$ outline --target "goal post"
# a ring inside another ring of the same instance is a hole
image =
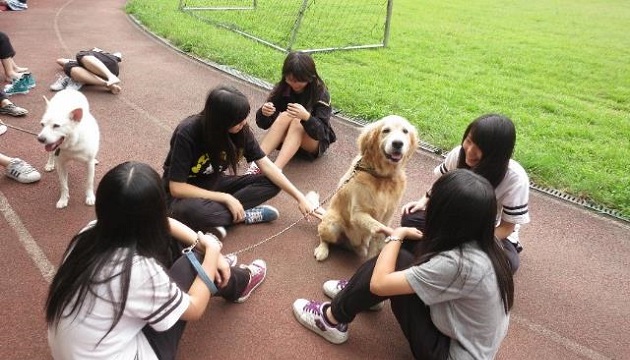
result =
[[[179,9],[211,25],[222,27],[284,52],[296,50],[310,52],[383,47],[387,46],[394,0],[221,0],[180,0]]]

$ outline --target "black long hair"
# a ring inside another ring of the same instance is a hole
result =
[[[424,263],[440,252],[456,249],[462,250],[462,246],[469,242],[476,242],[482,251],[486,253],[490,259],[496,274],[499,289],[506,314],[513,305],[514,289],[513,279],[509,264],[500,244],[494,235],[496,214],[496,199],[493,187],[484,177],[465,169],[456,169],[443,175],[433,184],[426,210],[426,223],[422,239],[416,249],[416,264]],[[459,274],[464,271],[460,262]]]
[[[107,336],[120,320],[126,305],[134,254],[155,259],[167,267],[171,257],[169,252],[171,240],[165,202],[165,195],[159,174],[147,164],[132,162],[126,162],[116,166],[106,173],[99,184],[96,195],[95,209],[97,221],[94,226],[74,236],[65,252],[63,261],[50,286],[46,304],[46,320],[49,326],[56,326],[63,316],[76,316],[83,306],[93,306],[85,303],[87,294],[92,291],[92,287],[109,283],[111,288],[113,279],[120,277],[120,299],[111,299],[114,312],[111,327],[103,337]]]
[[[482,152],[482,156],[480,161],[474,168],[470,168],[465,161],[465,153],[463,147],[460,152],[457,168],[468,168],[484,177],[496,188],[504,178],[508,168],[509,162],[514,150],[516,138],[516,132],[514,124],[508,117],[497,114],[486,114],[476,119],[468,125],[463,135],[462,144],[469,135],[472,141]]]
[[[245,136],[250,130],[247,123],[239,133],[235,134],[230,134],[228,130],[246,119],[250,111],[250,104],[246,96],[235,87],[223,85],[217,87],[210,91],[207,97],[203,111],[200,113],[202,125],[203,139],[206,148],[210,157],[210,161],[214,168],[218,168],[218,164],[226,160],[235,174],[236,169],[241,156],[237,149],[245,143]]]
[[[301,97],[307,101],[301,104],[307,111],[311,112],[315,104],[319,99],[320,93],[326,89],[325,83],[318,74],[314,60],[309,53],[296,51],[288,54],[283,63],[281,80],[274,87],[269,96],[268,100],[272,101],[281,97],[290,90],[290,86],[286,82],[287,76],[292,75],[295,80],[302,82],[309,82],[305,89]]]

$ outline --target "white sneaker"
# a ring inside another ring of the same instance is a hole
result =
[[[212,228],[208,231],[205,233],[215,236],[218,240],[222,240],[226,237],[227,233],[225,227],[221,226],[217,226]]]
[[[58,74],[56,79],[54,83],[50,85],[50,90],[55,91],[60,91],[66,88],[71,78],[64,74]]]
[[[348,337],[348,328],[347,324],[340,323],[336,325],[331,324],[325,320],[323,312],[324,306],[331,304],[321,302],[303,299],[298,299],[293,304],[293,312],[297,320],[304,326],[319,335],[323,337],[330,342],[336,344],[341,344],[347,341]]]
[[[71,78],[69,78],[68,82],[65,88],[68,89],[70,89],[78,91],[82,88],[83,84],[74,80]]]
[[[41,180],[41,175],[36,169],[26,162],[18,158],[15,158],[11,160],[6,168],[6,176],[7,176],[21,183],[32,183]]]

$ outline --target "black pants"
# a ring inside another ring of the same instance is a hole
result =
[[[3,32],[0,32],[0,59],[6,59],[14,57],[16,54],[8,36]]]
[[[513,243],[506,239],[501,239],[502,246],[505,254],[506,254],[512,273],[515,274],[520,265],[520,257]],[[406,227],[414,227],[422,231],[425,229],[425,211],[421,210],[414,213],[402,215],[401,226]],[[414,252],[413,246],[418,243],[414,241],[405,241],[403,244],[403,248],[408,250]]]
[[[217,226],[228,226],[233,224],[233,218],[231,213],[227,207],[221,203],[205,199],[197,198],[171,198],[169,202],[170,215],[195,230],[206,232]],[[208,184],[207,190],[222,192],[230,194],[240,201],[244,209],[250,209],[268,200],[278,194],[280,189],[261,173],[254,175],[223,175],[213,184]]]
[[[418,359],[447,359],[450,346],[450,338],[440,332],[432,322],[429,309],[416,294],[408,294],[389,297],[392,310],[410,346],[414,357]],[[375,256],[362,265],[352,277],[345,288],[332,300],[331,309],[333,316],[342,323],[350,323],[358,313],[365,311],[388,298],[375,295],[370,292],[370,282],[377,259]],[[411,266],[415,257],[405,249],[401,249],[396,264],[396,270],[402,270]]]
[[[159,359],[175,359],[179,342],[185,329],[186,321],[180,320],[173,326],[164,332],[159,332],[147,325],[142,330],[147,339]],[[232,267],[230,271],[231,275],[227,285],[223,288],[219,288],[219,292],[213,296],[222,297],[229,301],[233,301],[237,300],[245,289],[249,281],[250,274],[248,269],[237,267]],[[197,273],[185,255],[181,255],[173,264],[168,272],[173,281],[184,291],[188,291],[196,277]],[[201,263],[204,257],[200,254],[196,253],[197,257]]]

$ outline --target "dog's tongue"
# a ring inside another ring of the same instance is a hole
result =
[[[402,154],[400,153],[394,153],[390,155],[392,159],[398,161],[402,158]]]
[[[56,150],[63,142],[65,139],[63,136],[60,140],[54,143],[45,145],[45,150],[49,152]]]

